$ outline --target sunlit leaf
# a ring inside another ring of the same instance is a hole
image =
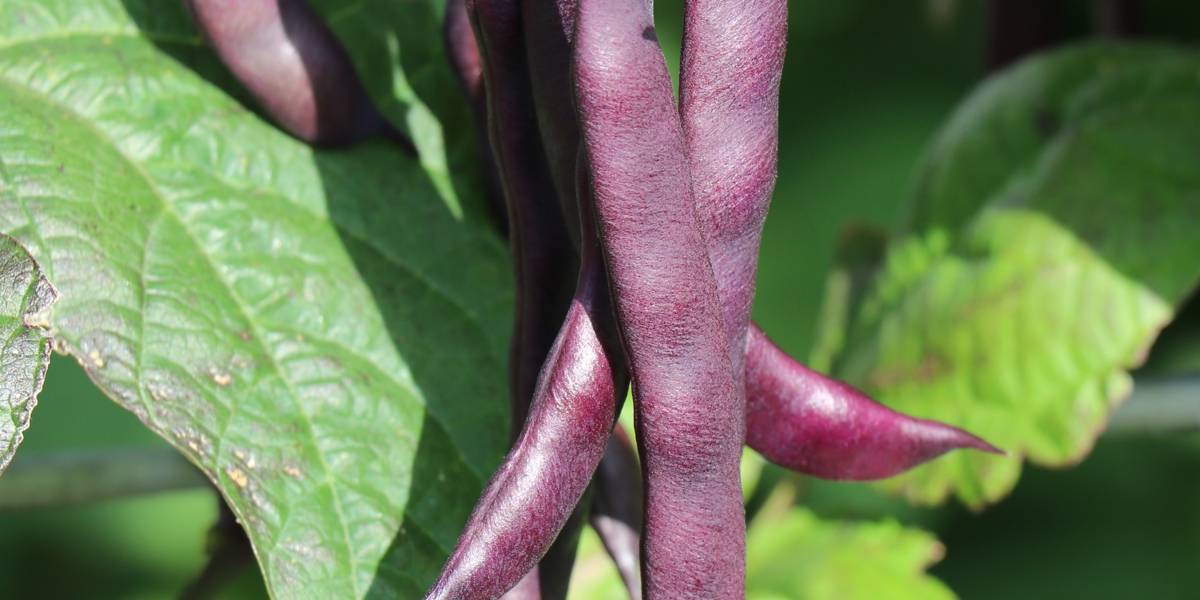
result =
[[[62,294],[50,322],[65,347],[104,391],[182,451],[215,481],[247,529],[273,595],[283,598],[415,597],[432,582],[505,444],[508,430],[503,367],[511,301],[510,275],[502,241],[472,221],[457,219],[419,160],[380,140],[352,150],[315,152],[271,127],[197,73],[219,81],[220,70],[196,37],[166,35],[180,7],[166,2],[161,14],[139,3],[28,0],[0,4],[0,229],[24,243]]]
[[[863,293],[830,296],[844,308],[826,307],[826,313],[847,315],[844,338],[830,337],[817,361],[897,410],[963,427],[1013,454],[1009,459],[968,452],[954,453],[882,485],[921,502],[939,502],[952,492],[973,507],[1002,497],[1015,485],[1023,456],[1042,465],[1068,465],[1086,455],[1113,405],[1129,394],[1132,383],[1126,370],[1140,363],[1157,334],[1200,279],[1200,239],[1192,230],[1200,211],[1200,53],[1159,46],[1088,45],[1037,58],[989,80],[961,106],[932,144],[923,162],[909,218]]]
[[[928,533],[903,527],[894,521],[872,522],[850,522],[822,521],[805,508],[796,508],[781,517],[765,516],[755,520],[748,531],[747,548],[747,598],[754,600],[953,600],[954,594],[941,582],[924,574],[926,568],[941,559],[944,553],[942,545]]]

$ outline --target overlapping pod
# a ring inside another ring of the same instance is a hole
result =
[[[443,22],[443,36],[444,48],[453,73],[469,103],[477,134],[478,159],[489,209],[503,234],[508,235],[508,213],[497,165],[490,149],[487,121],[487,105],[482,76],[482,60],[468,16],[465,0],[447,0]]]
[[[760,238],[776,177],[778,134],[778,99],[786,45],[787,23],[787,0],[688,0],[685,5],[680,75],[680,113],[686,140],[697,209],[719,290],[736,379],[741,385],[746,335],[753,301]]]
[[[632,600],[641,600],[640,553],[640,539],[642,524],[643,504],[642,500],[643,488],[638,458],[623,427],[619,423],[614,429],[594,478],[595,492],[591,509],[590,522],[616,567],[629,593]]]
[[[513,438],[521,431],[540,371],[565,315],[571,298],[572,283],[578,271],[578,259],[565,230],[532,108],[532,93],[526,61],[519,0],[470,0],[466,6],[481,52],[483,77],[488,107],[488,125],[492,151],[499,169],[509,213],[510,242],[514,263],[516,306],[509,364]]]
[[[654,31],[651,5],[645,0],[580,0],[576,20],[574,64],[576,102],[584,144],[591,167],[595,207],[617,315],[633,383],[639,445],[646,484],[642,566],[644,595],[648,598],[735,598],[744,595],[745,527],[738,467],[744,436],[743,394],[736,388],[717,288],[695,208],[683,136],[669,74]]]
[[[345,50],[317,13],[304,0],[184,0],[194,22],[233,73],[283,129],[305,142],[335,145],[353,143],[375,134],[386,134],[408,143],[385,121],[369,98]]]
[[[579,204],[576,194],[576,156],[579,145],[579,128],[573,101],[570,80],[570,65],[577,0],[521,0],[523,19],[527,36],[527,53],[535,106],[544,146],[547,152],[551,172],[571,239],[578,247],[581,242]]]
[[[575,297],[543,370],[525,427],[509,454],[488,485],[457,546],[428,597],[442,599],[485,599],[499,597],[534,567],[554,541],[582,496],[601,458],[626,388],[618,365],[623,364],[616,331],[612,329],[604,265],[597,246],[593,225],[587,224],[584,239],[584,255]]]

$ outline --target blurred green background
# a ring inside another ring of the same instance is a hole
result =
[[[783,347],[800,358],[807,355],[838,230],[851,221],[889,227],[900,215],[915,161],[938,124],[982,77],[983,11],[979,0],[792,0],[790,7],[790,38],[781,99],[779,178],[763,241],[755,318]],[[1015,493],[998,505],[975,515],[953,504],[939,509],[914,509],[859,485],[805,480],[799,499],[823,517],[873,519],[888,515],[934,532],[947,547],[946,558],[931,571],[965,599],[1058,598],[1196,598],[1200,589],[1200,438],[1177,437],[1100,440],[1094,453],[1076,468],[1058,471],[1027,468]],[[217,498],[211,490],[192,490],[78,508],[0,513],[0,598],[174,598],[204,565],[206,532],[217,516]],[[30,429],[14,464],[36,453],[65,448],[167,446],[94,388],[72,358],[55,356]],[[1158,36],[1188,43],[1200,39],[1200,3],[1188,0],[1145,0],[1145,28]],[[670,60],[677,60],[681,0],[658,0],[659,35]],[[248,568],[223,598],[265,598],[258,572]],[[1088,35],[1087,1],[1067,1],[1074,35]]]

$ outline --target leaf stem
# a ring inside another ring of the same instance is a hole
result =
[[[20,453],[0,479],[0,511],[73,506],[139,495],[212,486],[207,478],[174,449],[148,448],[95,449],[96,448]]]
[[[218,519],[209,533],[209,560],[199,575],[180,593],[179,600],[205,600],[218,597],[255,559],[249,539],[226,502],[222,500],[220,504]]]
[[[1128,400],[1111,413],[1105,435],[1113,436],[1186,433],[1200,431],[1200,375],[1180,375],[1182,376],[1159,377],[1136,380],[1133,393]]]

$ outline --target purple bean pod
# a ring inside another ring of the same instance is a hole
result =
[[[885,408],[851,387],[808,370],[776,347],[750,320],[759,243],[776,175],[778,98],[786,45],[787,0],[689,0],[686,4],[680,83],[680,110],[687,141],[697,207],[720,291],[735,373],[745,378],[747,443],[778,465],[828,479],[874,479],[891,476],[957,447],[996,450],[968,433],[936,422],[913,419]],[[847,443],[869,436],[875,443]],[[745,360],[758,360],[752,369]]]
[[[183,0],[191,18],[225,64],[281,127],[299,139],[313,144],[336,145],[353,144],[377,133],[392,137],[411,150],[412,145],[379,114],[358,77],[348,54],[317,13],[304,0]]]
[[[604,269],[592,223],[584,223],[583,262],[575,296],[566,319],[545,364],[525,426],[512,450],[487,486],[456,548],[427,599],[495,599],[512,587],[543,558],[586,491],[593,472],[599,464],[626,389],[619,337],[613,326]],[[558,594],[559,590],[542,589],[544,595]]]
[[[488,141],[487,104],[482,78],[482,61],[468,16],[465,0],[448,0],[443,21],[443,40],[446,54],[455,77],[469,104],[475,125],[477,146],[481,174],[488,206],[503,235],[508,235],[508,216],[498,169]]]
[[[571,300],[571,282],[578,271],[578,260],[564,227],[555,192],[548,171],[535,118],[530,109],[533,104],[525,56],[519,0],[476,0],[468,2],[468,13],[481,53],[488,110],[489,139],[500,173],[509,212],[510,242],[514,263],[516,306],[509,364],[513,439],[522,429],[540,372]]]
[[[577,0],[522,0],[522,11],[526,33],[528,61],[538,121],[552,176],[568,231],[576,248],[581,244],[579,205],[576,195],[576,156],[579,145],[579,127],[572,96],[570,78],[570,60]]]
[[[643,488],[638,458],[627,434],[622,426],[618,424],[609,440],[599,466],[594,476],[595,493],[591,509],[590,522],[616,567],[630,595],[631,600],[641,600],[640,552],[643,506],[642,500]]]
[[[828,378],[801,365],[772,343],[761,330],[754,326],[749,331],[746,359],[747,401],[747,444],[772,462],[793,470],[827,479],[842,480],[872,480],[894,476],[954,449],[971,448],[997,454],[1005,454],[979,438],[959,429],[935,421],[913,418],[881,405],[847,384]]]
[[[745,433],[743,395],[735,383],[717,288],[693,198],[684,140],[668,71],[654,31],[651,4],[645,0],[580,0],[576,20],[574,66],[576,105],[592,176],[596,214],[623,343],[632,373],[639,445],[646,484],[642,567],[645,598],[739,598],[745,594],[745,524],[739,478],[739,461]]]
[[[760,239],[776,177],[778,136],[778,100],[787,36],[787,0],[688,0],[685,4],[679,102],[697,209],[720,293],[736,380],[741,386],[746,334],[753,302]]]

